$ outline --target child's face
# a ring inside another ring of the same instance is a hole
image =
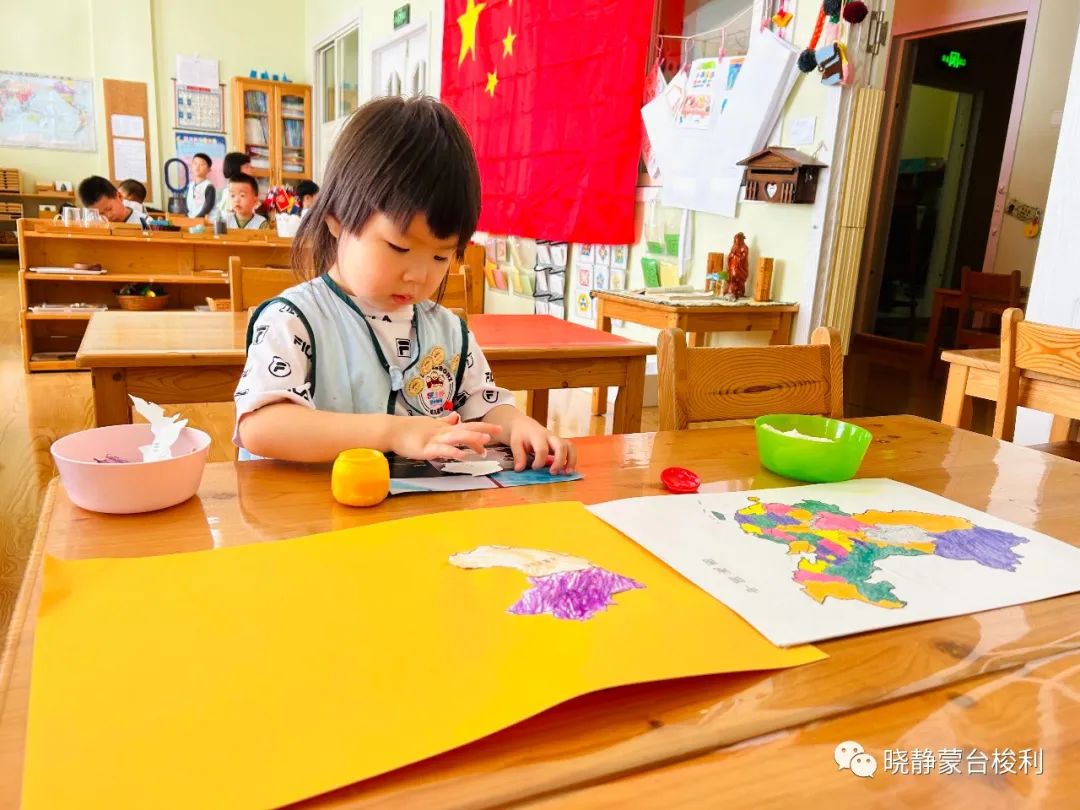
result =
[[[337,261],[330,275],[349,292],[365,301],[379,311],[391,311],[426,300],[436,291],[445,276],[458,245],[458,237],[439,238],[431,232],[423,215],[417,213],[404,233],[383,213],[375,213],[359,234],[344,233],[335,218],[328,218],[327,224],[338,241]]]
[[[129,217],[131,212],[123,203],[121,195],[118,191],[117,194],[111,197],[107,196],[102,197],[90,207],[98,212],[111,222],[125,222]]]
[[[131,201],[135,201],[131,195],[125,188],[121,188],[117,190],[122,200]]]
[[[209,173],[210,167],[202,158],[196,157],[192,159],[192,171],[197,181],[201,181],[205,179]]]
[[[316,194],[306,194],[301,197],[301,207],[305,209],[309,209],[315,204]]]
[[[239,216],[245,219],[250,219],[259,203],[249,184],[245,183],[229,182],[229,200],[231,210]]]

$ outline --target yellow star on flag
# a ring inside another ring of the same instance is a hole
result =
[[[471,53],[475,61],[476,55],[475,51],[476,45],[476,30],[480,14],[486,7],[486,3],[476,3],[472,0],[467,0],[467,6],[465,12],[456,19],[462,34],[462,41],[458,65],[462,64],[467,53]]]
[[[487,84],[485,90],[492,98],[494,95],[495,89],[498,82],[497,72],[491,72],[487,74]]]
[[[505,57],[513,54],[513,45],[514,41],[517,37],[517,35],[513,33],[511,29],[508,27],[507,35],[502,41],[504,48],[503,56]]]

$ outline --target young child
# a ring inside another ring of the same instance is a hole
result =
[[[244,173],[237,173],[228,182],[228,194],[230,202],[230,211],[225,218],[227,227],[234,229],[265,229],[269,227],[267,219],[255,211],[259,204],[258,195],[258,184],[254,178]]]
[[[250,166],[250,158],[247,154],[240,152],[228,152],[222,162],[222,173],[225,179],[225,185],[220,195],[220,202],[217,207],[223,219],[231,209],[228,192],[228,181],[238,173],[246,173]]]
[[[345,449],[365,447],[416,459],[459,459],[497,439],[511,447],[516,469],[523,470],[530,452],[536,469],[549,465],[552,473],[572,472],[576,464],[575,447],[517,409],[510,394],[496,385],[488,364],[464,322],[428,298],[443,288],[452,256],[462,253],[476,227],[480,206],[480,180],[473,149],[459,121],[444,105],[430,98],[387,97],[364,104],[345,125],[329,159],[323,189],[301,226],[294,245],[294,266],[307,280],[262,305],[250,321],[247,362],[236,392],[237,426],[234,441],[253,455],[303,462],[331,461]]]
[[[191,169],[194,179],[188,186],[186,200],[188,216],[195,218],[207,216],[214,207],[216,196],[216,190],[208,178],[209,172],[212,166],[212,159],[204,153],[196,153],[191,159]]]
[[[127,179],[118,186],[118,191],[122,199],[128,201],[133,202],[145,207],[145,201],[147,194],[146,188],[144,184],[134,179]]]
[[[310,179],[306,179],[297,184],[295,192],[301,204],[301,216],[305,214],[313,207],[320,187]]]
[[[141,224],[144,213],[142,207],[139,203],[123,199],[118,191],[108,179],[98,176],[91,176],[86,178],[79,184],[78,195],[84,207],[91,208],[99,212],[110,222],[122,223]]]

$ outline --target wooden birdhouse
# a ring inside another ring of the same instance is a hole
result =
[[[746,200],[782,203],[809,204],[814,203],[820,170],[826,166],[810,156],[791,148],[771,146],[743,160],[738,164],[746,167],[744,178]]]

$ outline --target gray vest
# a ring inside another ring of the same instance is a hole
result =
[[[444,308],[427,302],[414,305],[412,360],[404,370],[390,366],[367,318],[352,299],[327,275],[295,286],[261,305],[251,319],[246,344],[251,346],[255,322],[264,308],[277,306],[296,314],[307,328],[311,343],[304,349],[310,360],[308,393],[317,409],[345,413],[393,413],[399,399],[405,404],[410,415],[440,416],[459,408],[464,401],[461,384],[468,357],[468,331],[464,322]]]

